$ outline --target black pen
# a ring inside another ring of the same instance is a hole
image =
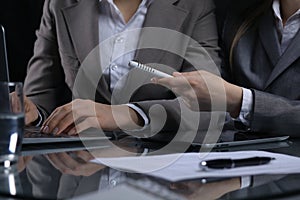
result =
[[[252,158],[238,159],[217,159],[213,160],[201,161],[199,165],[200,168],[205,170],[206,169],[228,169],[232,168],[250,166],[254,166],[268,164],[271,160],[275,160],[275,158],[267,157],[250,157]]]

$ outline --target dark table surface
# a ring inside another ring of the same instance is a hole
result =
[[[117,156],[126,155],[126,153],[121,153],[113,148],[98,148],[96,142],[87,147],[78,141],[74,143],[66,143],[42,145],[23,145],[22,152],[18,164],[14,166],[9,170],[1,169],[0,180],[0,194],[3,199],[69,199],[73,198],[77,199],[272,199],[276,198],[293,199],[300,199],[300,174],[279,175],[262,175],[250,177],[251,185],[245,188],[240,189],[240,177],[235,177],[223,179],[199,179],[174,183],[141,174],[127,173],[119,171],[97,164],[88,162],[95,154],[100,155],[112,155]],[[212,151],[216,151],[261,150],[286,154],[300,157],[300,139],[289,139],[288,141],[219,149]],[[134,139],[126,139],[121,142],[116,142],[117,145],[128,152],[135,154],[140,154],[145,146],[151,149],[159,148],[157,144],[141,142]],[[191,148],[187,151],[197,151],[197,148]]]

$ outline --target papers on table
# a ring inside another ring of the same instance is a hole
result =
[[[271,174],[283,174],[300,173],[300,158],[281,154],[272,153],[261,151],[240,151],[238,152],[222,152],[200,153],[192,153],[174,154],[155,156],[133,157],[109,158],[98,158],[93,160],[92,162],[109,166],[116,169],[139,173],[145,173],[149,175],[161,178],[173,182],[198,178],[221,177],[236,177],[252,175]],[[227,158],[234,159],[248,158],[256,156],[266,156],[276,158],[269,163],[264,165],[241,167],[229,169],[219,169],[221,170],[209,169],[208,171],[204,171],[199,168],[199,164],[202,160],[219,159]]]

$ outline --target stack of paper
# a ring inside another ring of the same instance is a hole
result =
[[[300,158],[298,157],[290,156],[282,154],[271,153],[262,151],[240,151],[238,152],[222,152],[200,153],[191,153],[175,154],[154,156],[134,157],[108,158],[98,158],[93,160],[92,162],[100,164],[104,164],[110,167],[129,172],[143,173],[165,179],[173,182],[182,180],[186,180],[198,178],[221,177],[237,177],[250,175],[273,174],[283,174],[300,173]],[[264,165],[240,167],[229,169],[211,169],[207,171],[204,171],[199,168],[199,163],[204,160],[218,159],[222,159],[226,158],[235,159],[250,158],[248,157],[263,156],[276,158],[269,163]]]

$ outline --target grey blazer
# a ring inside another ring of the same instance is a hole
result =
[[[279,41],[275,26],[273,12],[270,8],[257,22],[241,39],[234,50],[233,62],[231,74],[231,81],[236,84],[244,87],[252,89],[254,96],[253,110],[250,127],[251,131],[257,132],[261,132],[280,135],[289,135],[295,137],[300,136],[300,53],[300,32],[298,32],[284,54],[280,55],[280,50]],[[238,15],[231,15],[225,24],[223,32],[223,38],[225,41],[225,49],[228,52],[230,46],[228,40],[233,31],[241,17]],[[224,68],[225,71],[230,71],[227,63]]]
[[[91,55],[90,53],[98,44],[98,21],[99,17],[98,0],[46,0],[40,28],[37,32],[37,39],[34,49],[34,55],[28,66],[28,73],[25,82],[25,94],[43,110],[44,117],[48,116],[54,109],[72,100],[72,91],[74,84],[81,93],[95,88],[96,94],[82,94],[80,98],[96,98],[97,102],[109,104],[134,103],[142,109],[147,115],[152,105],[159,104],[166,108],[167,114],[167,121],[164,127],[164,131],[176,131],[180,118],[180,109],[177,101],[170,101],[176,98],[174,94],[164,87],[150,84],[150,77],[133,70],[123,88],[132,88],[131,84],[139,82],[142,86],[133,91],[124,90],[131,95],[127,102],[122,98],[117,98],[111,103],[112,95],[104,76],[96,83],[89,83],[91,76],[101,76],[96,73],[88,74],[80,73],[84,78],[84,88],[75,83],[78,74],[83,68],[84,63],[93,63],[95,69],[100,67],[95,63],[99,62],[98,52]],[[215,66],[220,66],[218,41],[214,12],[214,6],[212,0],[155,0],[149,8],[143,27],[159,27],[176,31],[192,38],[206,50],[215,63],[208,62],[198,67],[204,67],[209,70],[214,71]],[[134,58],[144,63],[158,63],[165,66],[170,66],[172,70],[159,66],[164,71],[188,71],[195,70],[194,63],[188,62],[183,58],[192,54],[194,49],[190,45],[190,40],[178,40],[171,37],[167,39],[141,33],[141,38],[145,41],[156,43],[163,42],[163,46],[172,45],[181,49],[182,56],[175,55],[171,52],[154,49],[139,49]],[[160,120],[151,120],[151,127],[159,127],[155,124]],[[201,59],[201,55],[194,54],[197,60]],[[124,92],[118,96],[126,95]]]

